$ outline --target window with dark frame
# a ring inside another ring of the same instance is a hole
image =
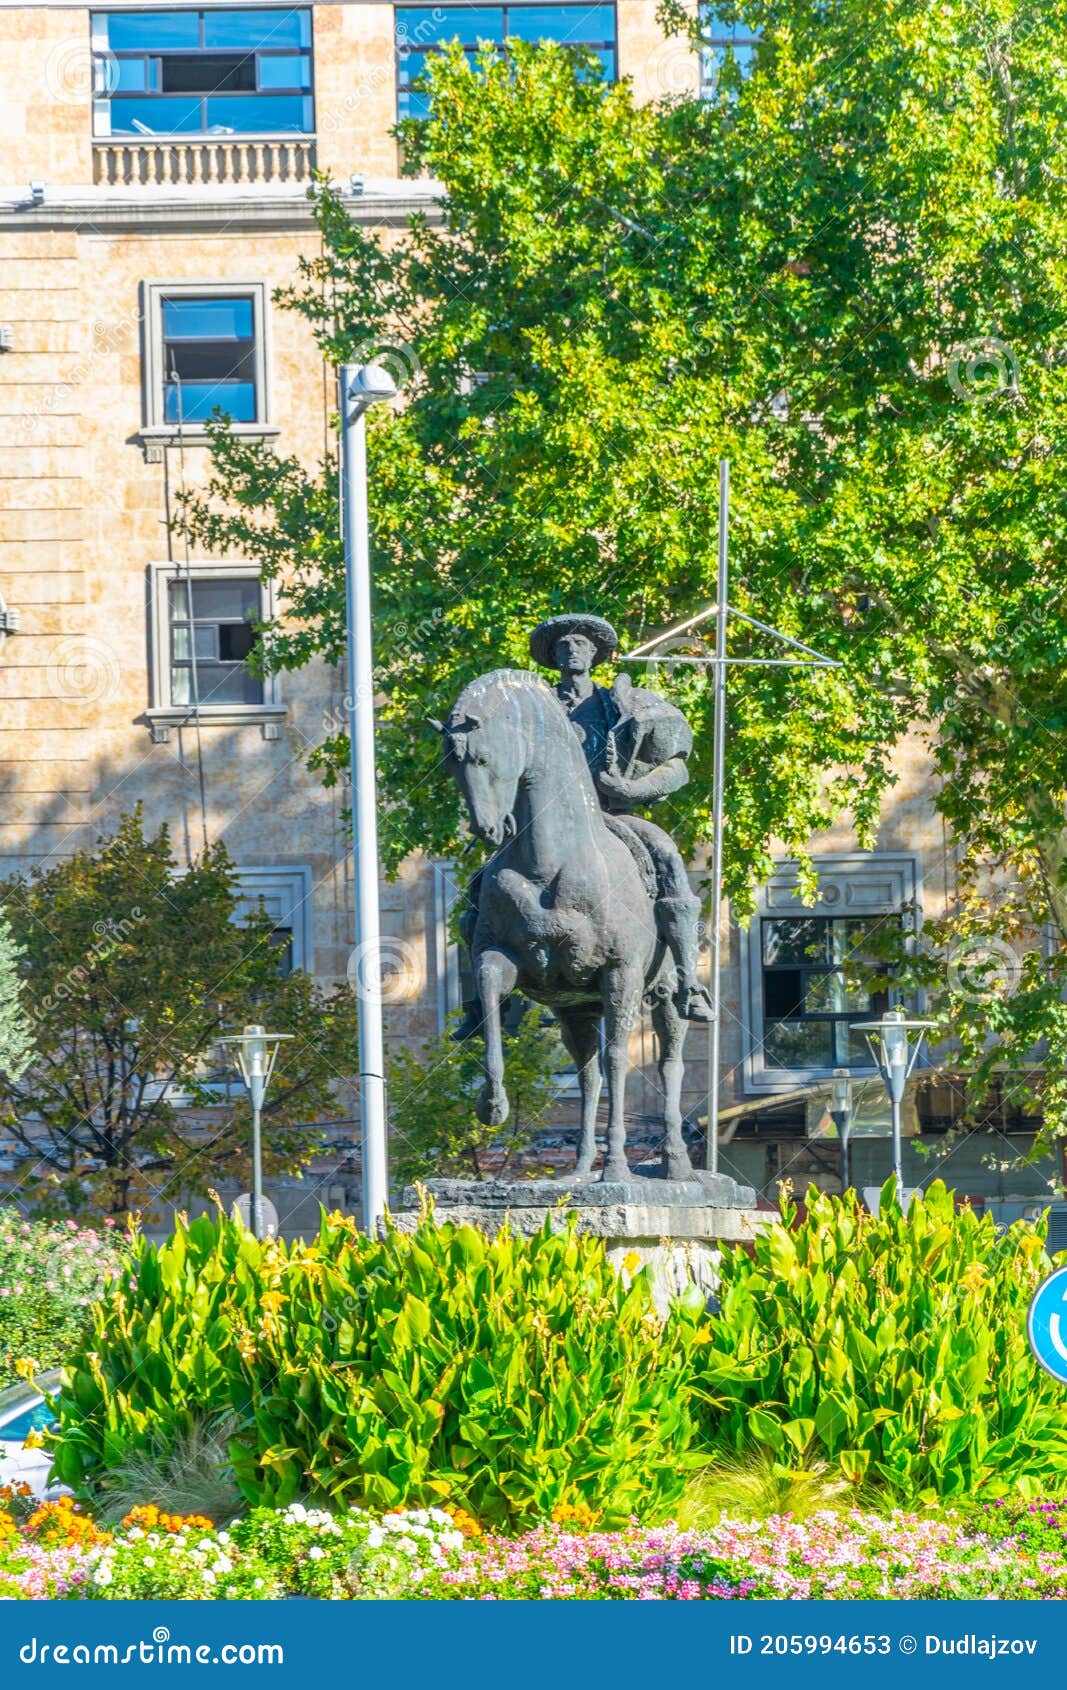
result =
[[[257,643],[255,624],[262,618],[260,581],[253,578],[206,578],[193,576],[192,580],[171,580],[168,585],[170,703],[175,706],[193,706],[197,700],[201,709],[210,710],[213,706],[260,705],[264,703],[264,682],[248,670],[247,662]],[[192,597],[192,623],[190,619],[189,593]],[[195,688],[193,671],[195,652]]]
[[[429,96],[412,86],[423,74],[427,54],[457,39],[470,60],[484,46],[500,46],[513,39],[584,47],[597,55],[608,81],[617,78],[617,33],[616,8],[613,4],[586,4],[423,7],[399,6],[395,8],[397,98],[398,118],[426,119],[429,115]]]
[[[251,295],[220,296],[178,295],[161,298],[164,403],[163,422],[202,425],[218,410],[235,422],[256,422],[259,411],[256,377],[256,329],[254,299]]]
[[[237,136],[311,134],[314,130],[311,9],[177,10],[97,13],[91,18],[94,62],[94,132],[96,136]]]
[[[761,945],[764,1028],[763,1056],[768,1069],[831,1069],[836,1066],[870,1069],[870,1056],[863,1034],[853,1031],[854,1023],[878,1018],[890,1004],[882,965],[873,952],[873,936],[890,921],[899,926],[900,916],[850,917],[808,915],[761,917]]]

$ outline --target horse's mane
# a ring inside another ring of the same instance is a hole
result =
[[[487,706],[499,700],[518,698],[522,704],[532,700],[548,726],[558,732],[561,745],[568,751],[573,749],[573,772],[578,779],[585,778],[592,792],[592,777],[567,711],[551,686],[535,671],[502,668],[483,674],[464,687],[448,715],[445,725],[446,734],[461,733],[468,718],[480,716]]]

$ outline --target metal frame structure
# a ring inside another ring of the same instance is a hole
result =
[[[711,994],[714,1013],[709,1028],[706,1166],[712,1171],[718,1171],[718,1123],[720,1089],[722,936],[721,927],[727,677],[728,667],[840,668],[840,662],[729,605],[728,531],[729,523],[729,460],[722,459],[719,466],[719,500],[716,603],[668,629],[618,659],[622,663],[660,662],[664,643],[692,631],[713,617],[715,621],[715,652],[709,656],[671,656],[670,662],[714,669],[714,721],[711,891]],[[731,616],[803,655],[799,657],[765,658],[729,657],[728,630]]]

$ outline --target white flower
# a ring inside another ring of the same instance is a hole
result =
[[[224,1555],[220,1555],[216,1560],[214,1564],[214,1570],[216,1574],[227,1573],[233,1571],[233,1563],[231,1559]]]
[[[205,1537],[200,1540],[196,1548],[201,1551],[210,1551],[216,1546],[211,1538]]]
[[[313,1545],[308,1551],[308,1558],[313,1561],[318,1561],[325,1558],[325,1551],[320,1545]]]
[[[442,1533],[438,1543],[446,1550],[457,1550],[463,1547],[464,1541],[463,1534],[457,1530],[453,1529]]]
[[[368,1548],[376,1549],[381,1547],[384,1541],[384,1534],[380,1527],[372,1527],[367,1536],[366,1543]]]
[[[153,1568],[156,1564],[155,1557],[151,1556],[144,1556],[142,1564],[145,1568]]]
[[[220,1545],[226,1545],[231,1541],[231,1537],[229,1533],[225,1531],[221,1531],[217,1533],[216,1540]]]
[[[205,1567],[202,1571],[202,1577],[205,1582],[210,1583],[215,1583],[215,1574],[213,1570]]]
[[[303,1504],[297,1503],[291,1503],[286,1510],[286,1518],[291,1521],[297,1523],[304,1523],[307,1519],[307,1511]]]
[[[97,1568],[93,1577],[93,1582],[99,1586],[105,1586],[112,1582],[112,1572],[110,1566],[105,1563],[101,1563]]]

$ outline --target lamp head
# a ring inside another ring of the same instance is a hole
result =
[[[391,400],[397,396],[399,390],[389,371],[380,364],[370,363],[362,365],[345,365],[342,371],[342,390],[346,402],[354,407],[357,414],[361,414],[375,404]]]
[[[834,1069],[832,1079],[832,1105],[834,1110],[842,1114],[851,1114],[853,1105],[852,1079],[850,1069],[839,1067]]]

